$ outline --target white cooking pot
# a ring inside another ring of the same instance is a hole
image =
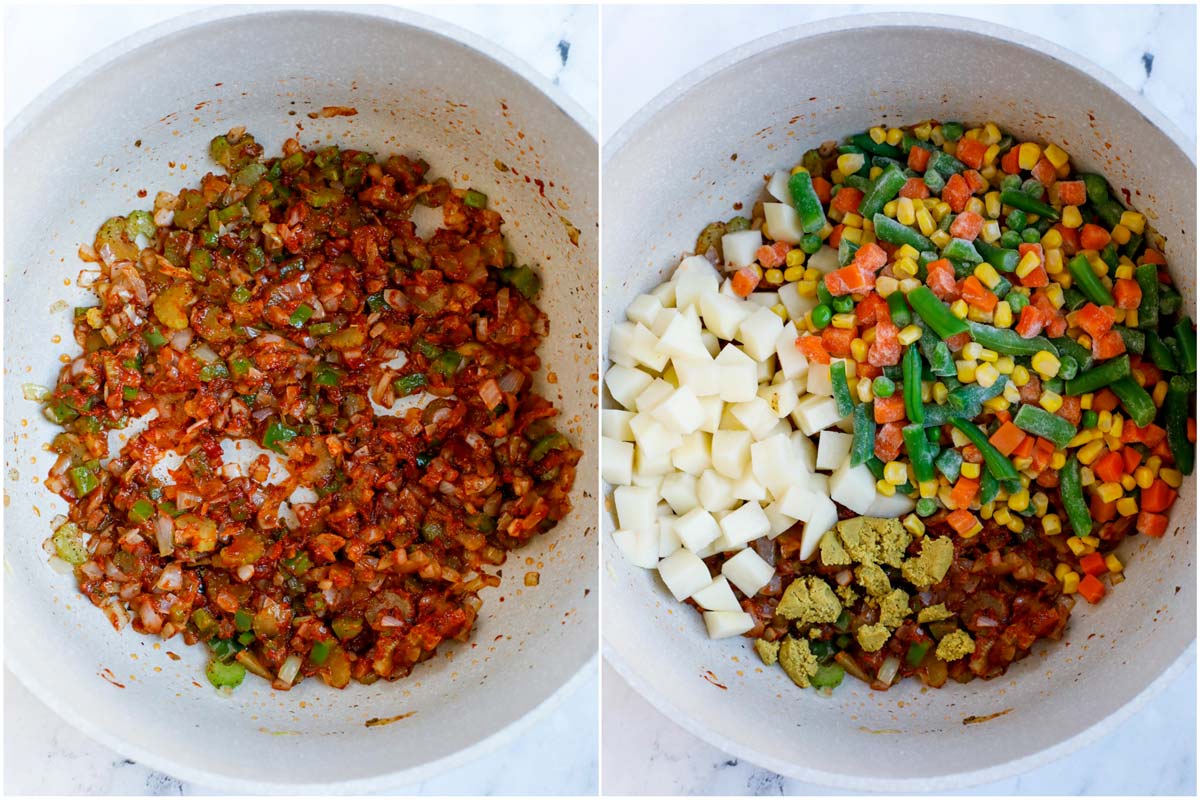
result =
[[[603,331],[622,319],[629,301],[663,281],[706,223],[735,215],[733,203],[749,203],[760,194],[764,176],[797,163],[804,150],[878,124],[911,124],[928,118],[996,122],[1019,137],[1058,143],[1083,169],[1100,172],[1167,237],[1166,256],[1188,307],[1196,304],[1196,174],[1192,144],[1136,94],[1099,68],[1049,42],[990,24],[943,16],[887,14],[830,20],[782,31],[717,58],[665,91],[616,134],[605,150]],[[1096,607],[1078,603],[1064,640],[1041,647],[998,679],[926,690],[914,679],[882,693],[849,678],[828,698],[795,688],[780,669],[764,669],[746,639],[709,641],[698,613],[675,602],[653,573],[631,566],[611,544],[611,508],[604,513],[604,654],[641,694],[686,729],[730,753],[786,775],[836,786],[868,790],[925,791],[998,779],[1050,761],[1115,727],[1192,658],[1196,623],[1195,479],[1188,478],[1164,539],[1130,538],[1118,551],[1129,577]]]

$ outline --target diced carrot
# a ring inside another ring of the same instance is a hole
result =
[[[967,444],[960,451],[964,461],[969,463],[982,464],[984,460],[981,452],[974,444]]]
[[[1007,409],[998,410],[993,412],[996,419],[1002,423],[1008,421],[1012,419],[1011,415]]]
[[[981,232],[984,222],[983,218],[978,214],[967,210],[956,216],[949,228],[949,232],[952,237],[973,241]]]
[[[1138,264],[1146,263],[1162,265],[1166,265],[1166,259],[1160,252],[1154,249],[1146,248],[1139,258]]]
[[[1015,175],[1020,173],[1019,158],[1019,146],[1014,146],[1001,157],[1001,169],[1008,174]]]
[[[898,336],[899,328],[889,319],[879,319],[875,327],[875,338],[868,351],[868,362],[877,367],[892,366],[898,364],[903,353],[903,347],[900,343]]]
[[[872,379],[884,374],[883,369],[864,361],[865,362],[856,362],[857,366],[857,377],[861,378],[864,377]]]
[[[786,255],[782,256],[778,254],[774,246],[770,245],[762,245],[756,252],[756,260],[765,268],[769,269],[783,264]]]
[[[1167,527],[1168,517],[1164,514],[1160,514],[1141,511],[1137,517],[1136,528],[1138,532],[1144,535],[1155,538],[1161,538],[1165,533]]]
[[[1079,243],[1077,229],[1068,228],[1060,223],[1056,223],[1052,229],[1058,231],[1063,240],[1063,244],[1062,248],[1065,256],[1073,256],[1079,251]]]
[[[1061,181],[1057,182],[1057,189],[1060,201],[1064,205],[1069,205],[1080,206],[1087,202],[1086,193],[1086,184],[1081,180],[1075,181]]]
[[[1044,251],[1040,243],[1027,243],[1023,242],[1018,245],[1018,253],[1022,259],[1029,253],[1035,254],[1039,263],[1044,265],[1045,261]]]
[[[1141,428],[1128,419],[1124,421],[1120,438],[1123,443],[1140,443],[1153,448],[1165,440],[1166,432],[1163,428],[1153,423]],[[1098,392],[1093,401],[1093,409],[1097,409],[1096,402],[1101,396]],[[1101,391],[1111,393],[1108,389]],[[1099,410],[1113,410],[1111,408]]]
[[[805,335],[797,338],[796,345],[803,353],[810,362],[827,365],[831,363],[830,355],[824,346],[821,337],[813,335]]]
[[[1032,462],[1030,467],[1033,472],[1040,473],[1049,465],[1055,450],[1054,444],[1046,439],[1038,438],[1031,457]]]
[[[962,212],[972,193],[965,179],[959,174],[954,174],[947,182],[942,192],[942,199],[949,204],[952,210],[956,213]]]
[[[1117,517],[1116,501],[1107,502],[1103,501],[1098,495],[1092,495],[1089,503],[1090,513],[1094,522],[1103,523],[1111,521]]]
[[[845,329],[829,326],[822,331],[821,340],[827,352],[833,357],[844,358],[851,354],[850,344],[858,334],[858,328]]]
[[[1081,228],[1079,241],[1082,248],[1090,250],[1101,250],[1108,244],[1111,239],[1109,232],[1103,228],[1095,224],[1087,223]]]
[[[1091,552],[1079,558],[1079,564],[1081,569],[1086,575],[1095,576],[1103,575],[1109,571],[1104,556],[1097,552]]]
[[[981,140],[962,137],[958,142],[954,157],[973,169],[978,169],[982,167],[987,147]]]
[[[1051,162],[1043,156],[1035,165],[1031,170],[1031,174],[1044,186],[1048,187],[1057,181],[1057,171]]]
[[[1144,361],[1138,356],[1134,355],[1131,359],[1131,370],[1136,381],[1142,386],[1148,386],[1153,387],[1162,377],[1162,373],[1160,369],[1152,363]]]
[[[822,176],[817,176],[812,179],[813,186],[818,198],[822,204],[828,204],[831,198],[832,184]]]
[[[1045,324],[1045,331],[1053,338],[1057,338],[1064,335],[1068,327],[1066,319],[1063,315],[1059,314]]]
[[[743,267],[735,272],[731,278],[732,290],[740,297],[745,298],[749,296],[757,286],[760,280],[758,272],[750,267]]]
[[[918,172],[925,172],[931,157],[931,152],[915,145],[910,148],[907,162],[909,167]]]
[[[1106,387],[1096,392],[1093,397],[1092,409],[1098,412],[1103,411],[1113,411],[1119,406],[1120,401],[1116,394]]]
[[[1024,458],[1031,457],[1035,450],[1035,445],[1038,437],[1030,435],[1026,435],[1018,444],[1011,454],[1013,457]],[[1008,420],[1004,420],[1006,423]]]
[[[833,296],[841,296],[854,293],[863,293],[864,289],[874,288],[874,273],[865,271],[853,264],[851,264],[825,275],[825,281],[826,287]]]
[[[979,524],[977,518],[968,510],[960,508],[949,513],[946,518],[946,522],[960,535],[966,535]]]
[[[957,286],[955,278],[954,268],[948,259],[937,259],[926,266],[927,274],[926,283],[936,296],[943,300],[950,300],[957,297]]]
[[[930,191],[923,179],[914,177],[908,179],[899,191],[899,196],[914,199],[924,199],[930,197]]]
[[[1099,337],[1110,331],[1114,323],[1113,318],[1100,307],[1093,303],[1089,302],[1075,312],[1075,324],[1094,338]]]
[[[842,234],[845,228],[844,223],[840,223],[832,228],[830,235],[826,241],[829,246],[836,249],[840,243]],[[839,192],[839,197],[841,196],[841,192]]]
[[[953,354],[957,353],[971,341],[971,336],[970,331],[954,335],[943,339]]]
[[[1141,497],[1140,506],[1141,510],[1155,513],[1164,512],[1170,508],[1177,496],[1177,492],[1161,479],[1156,479],[1150,487],[1141,491]]]
[[[1113,289],[1113,294],[1116,301],[1116,307],[1122,309],[1135,309],[1140,306],[1142,299],[1142,292],[1140,286],[1135,280],[1124,278],[1118,278],[1115,283]]]
[[[950,492],[951,499],[955,507],[959,509],[967,509],[976,497],[979,491],[980,485],[979,481],[964,477],[960,477]]]
[[[1132,475],[1141,462],[1141,455],[1139,451],[1134,448],[1126,446],[1122,448],[1121,452],[1123,463],[1124,472]]]
[[[978,194],[988,185],[980,172],[974,169],[968,169],[962,173],[973,194]]]
[[[896,459],[900,452],[903,442],[903,425],[899,422],[888,422],[880,427],[877,432],[874,451],[876,456],[885,463]]]
[[[1016,448],[1027,435],[1024,431],[1011,422],[1004,422],[989,439],[990,443],[1006,456],[1011,455]]]
[[[1040,334],[1044,325],[1042,314],[1034,305],[1026,305],[1022,309],[1015,329],[1020,336],[1027,339],[1032,338]]]
[[[857,212],[860,203],[864,195],[862,191],[853,187],[843,186],[832,200],[831,205],[832,209],[840,211],[844,213]]]
[[[873,400],[875,421],[880,424],[899,421],[905,419],[905,408],[903,395],[898,393],[888,397],[877,397]]]
[[[1095,358],[1101,360],[1112,358],[1120,355],[1126,351],[1124,341],[1120,334],[1116,331],[1111,331],[1098,338],[1094,338],[1092,342],[1092,351]]]
[[[1040,265],[1021,278],[1021,285],[1026,287],[1035,288],[1047,286],[1049,282],[1048,275],[1045,269],[1044,265]]]
[[[1124,472],[1124,460],[1120,452],[1110,451],[1095,461],[1092,465],[1092,471],[1104,482],[1119,483]]]
[[[993,311],[999,300],[994,293],[987,289],[975,275],[970,275],[963,282],[960,290],[962,299],[969,304],[987,312]]]
[[[1062,405],[1059,410],[1054,413],[1072,424],[1078,426],[1082,418],[1082,412],[1080,400],[1078,396],[1064,396]]]
[[[864,271],[876,272],[886,265],[888,259],[885,251],[877,243],[871,242],[861,246],[856,252],[852,263]]]
[[[1077,588],[1077,592],[1086,600],[1091,604],[1095,604],[1099,602],[1104,598],[1106,591],[1105,584],[1093,575],[1089,574],[1083,577]]]
[[[855,305],[855,314],[857,323],[865,329],[874,326],[879,319],[891,320],[889,307],[886,300],[876,293],[870,293]]]

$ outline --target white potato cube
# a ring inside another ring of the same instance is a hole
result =
[[[760,505],[755,502],[747,502],[720,520],[721,531],[730,544],[737,545],[747,544],[752,541],[766,535],[770,529],[770,524]]]
[[[805,469],[812,474],[816,469],[816,464],[817,450],[811,439],[800,431],[793,431],[790,435],[791,442],[799,460]]]
[[[703,616],[707,631],[710,639],[722,639],[741,635],[753,629],[755,623],[754,619],[750,614],[743,611],[704,611]]]
[[[745,430],[720,430],[712,435],[712,458],[713,468],[721,474],[733,480],[738,480],[748,471],[750,460],[750,450],[753,440],[751,433]]]
[[[809,394],[829,397],[833,396],[831,373],[829,364],[810,363],[807,378],[807,390]]]
[[[784,380],[759,389],[758,396],[766,402],[777,419],[782,419],[788,416],[799,401],[799,394],[795,383]]]
[[[614,364],[629,368],[635,367],[637,362],[632,353],[634,339],[635,323],[624,321],[615,324],[610,332],[607,356]]]
[[[768,182],[766,187],[767,193],[781,203],[792,203],[791,193],[789,188],[790,172],[781,170],[774,173]]]
[[[711,359],[707,357],[703,359],[693,358],[674,358],[672,362],[681,386],[687,386],[694,392],[697,397],[705,397],[716,396],[719,401],[721,387],[722,375],[721,366]]]
[[[799,292],[798,285],[795,281],[781,286],[778,293],[780,302],[783,303],[791,319],[801,319],[819,304],[816,296],[802,296]]]
[[[796,344],[798,334],[794,323],[789,322],[783,329],[777,339],[775,348],[780,371],[787,380],[795,381],[799,392],[807,391],[807,385],[806,381],[810,368],[807,358]]]
[[[626,310],[626,316],[630,321],[642,324],[648,329],[653,325],[656,316],[664,307],[658,297],[650,294],[643,294],[636,297],[630,304]]]
[[[658,495],[647,488],[632,486],[618,486],[613,493],[619,527],[629,530],[649,529],[656,523],[657,515]]]
[[[770,524],[770,529],[767,537],[773,540],[796,524],[797,520],[783,513],[781,509],[782,500],[778,500],[764,507],[764,513],[767,517]]]
[[[811,436],[835,424],[841,420],[843,416],[839,413],[835,400],[831,397],[811,394],[800,400],[792,413],[792,418],[805,436]],[[810,369],[810,381],[813,374]]]
[[[714,433],[719,429],[725,407],[724,403],[719,396],[711,396],[709,397],[700,397],[700,402],[705,414],[705,421],[701,426],[701,430],[710,433]]]
[[[760,307],[740,324],[737,337],[743,344],[743,349],[747,355],[759,362],[765,361],[774,354],[776,343],[783,327],[783,323],[779,316],[768,308]]]
[[[796,458],[796,452],[789,435],[780,433],[751,445],[751,461],[753,476],[777,499],[795,482],[802,481],[809,471]]]
[[[649,328],[639,323],[635,325],[629,347],[630,354],[638,364],[656,372],[660,372],[666,367],[669,355],[661,351],[659,338],[652,333]]]
[[[675,531],[674,527],[677,517],[660,517],[658,528],[658,558],[666,558],[681,548],[682,544]]]
[[[716,268],[702,253],[683,258],[672,276],[674,280],[686,275],[708,275],[715,279],[720,277]]]
[[[778,420],[767,401],[757,396],[749,401],[731,405],[731,413],[745,429],[751,433],[756,441],[760,441],[768,437],[777,424]]]
[[[617,530],[613,532],[612,537],[619,550],[629,562],[636,566],[644,568],[655,568],[658,564],[658,528],[645,530]]]
[[[757,364],[738,348],[731,344],[724,347],[715,360],[721,367],[721,399],[727,403],[746,402],[756,397],[758,388]]]
[[[723,575],[718,575],[708,586],[694,593],[691,598],[703,609],[709,611],[721,611],[740,612],[742,609],[731,588],[728,579]]]
[[[899,518],[905,516],[913,511],[915,507],[915,502],[912,498],[899,493],[889,496],[877,493],[867,513],[868,516],[886,518]]]
[[[717,539],[721,532],[718,523],[711,513],[702,508],[695,508],[676,519],[673,526],[675,534],[679,539],[683,546],[694,552],[700,551]]]
[[[775,373],[775,357],[773,351],[766,359],[756,362],[756,376],[758,383],[762,384],[771,382]]]
[[[704,422],[704,410],[694,392],[687,385],[675,390],[670,396],[656,406],[651,413],[653,417],[670,430],[686,435],[697,431]]]
[[[721,570],[722,574],[748,598],[752,598],[765,586],[770,582],[775,572],[774,568],[763,559],[752,549],[745,549],[723,563]]]
[[[697,493],[697,476],[682,472],[674,472],[663,479],[660,491],[663,498],[675,513],[681,515],[686,513],[699,506],[699,501]]]
[[[602,436],[621,441],[633,441],[633,433],[629,426],[630,420],[635,416],[634,412],[617,409],[601,409],[601,430]]]
[[[673,281],[665,281],[649,293],[657,298],[664,308],[672,308],[676,306],[675,285]]]
[[[711,435],[700,430],[683,437],[682,443],[669,451],[670,460],[676,469],[696,476],[700,475],[711,467]]]
[[[853,439],[851,435],[828,430],[824,430],[820,432],[817,454],[816,469],[829,471],[837,468],[848,459]]]
[[[675,276],[674,280],[676,287],[676,307],[682,310],[697,304],[702,296],[709,293],[717,293],[719,289],[719,281],[716,273],[710,266],[707,273],[697,271]]]
[[[732,507],[736,501],[733,496],[732,481],[711,469],[707,469],[700,475],[697,487],[697,492],[701,507],[710,512],[724,511]]]
[[[747,474],[734,481],[732,488],[735,499],[744,501],[765,502],[768,498],[768,492],[752,475]]]
[[[706,359],[710,357],[701,337],[700,321],[691,319],[687,316],[679,314],[672,318],[661,335],[658,344],[658,352],[669,357],[676,358]]]
[[[753,306],[740,298],[728,296],[715,291],[706,293],[698,299],[704,326],[716,336],[724,340],[731,340],[736,336],[739,325],[755,310]]]
[[[638,396],[655,380],[650,374],[639,369],[615,365],[606,372],[605,383],[613,399],[627,409],[635,409]]]
[[[747,302],[757,306],[762,306],[770,308],[776,305],[779,301],[778,293],[773,291],[755,291],[746,298]]]
[[[634,445],[628,442],[602,437],[600,453],[602,477],[604,481],[614,486],[632,484],[634,454]]]
[[[815,506],[809,520],[805,523],[800,552],[800,558],[805,559],[810,558],[817,548],[822,537],[837,523],[838,513],[834,502],[824,495],[815,495]]]
[[[651,411],[660,403],[664,401],[675,391],[675,387],[662,378],[655,378],[638,397],[635,403],[635,409],[640,413],[645,414]]]
[[[701,336],[702,341],[711,358],[715,358],[718,354],[720,350],[720,341],[715,334],[708,330],[703,330]]]
[[[653,451],[658,450],[670,451],[681,444],[684,437],[679,433],[668,429],[648,413],[639,413],[629,420],[629,426],[635,442],[640,448]]]
[[[645,484],[645,476],[661,476],[671,473],[674,469],[671,456],[671,451],[665,451],[660,448],[646,448],[639,446],[635,446],[634,463],[634,471],[633,475],[635,484]]]
[[[810,518],[818,498],[807,481],[793,483],[781,497],[778,501],[779,507],[779,512],[795,520],[807,522]]]
[[[839,268],[840,266],[837,249],[827,246],[822,246],[822,248],[808,258],[805,265],[806,267],[816,269],[823,273],[829,273]]]
[[[699,557],[687,549],[680,549],[658,563],[658,570],[662,579],[677,601],[681,602],[711,583],[712,577],[707,567]]]
[[[798,244],[804,234],[803,227],[799,215],[792,205],[783,203],[763,203],[765,225],[773,239],[791,244]]]
[[[658,472],[653,472],[649,473],[635,469],[633,477],[632,485],[652,489],[657,496],[661,496],[661,486],[663,478],[666,473]]]
[[[722,240],[722,248],[725,264],[738,267],[747,266],[755,262],[756,258],[756,251],[761,247],[763,242],[761,232],[757,230],[745,230],[723,235]]]
[[[830,498],[860,515],[867,515],[876,496],[875,478],[866,465],[851,466],[848,459],[830,475]]]

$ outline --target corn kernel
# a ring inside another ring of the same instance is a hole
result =
[[[804,273],[803,267],[797,266],[792,266],[783,271],[784,280],[790,283],[799,281],[803,279]]]
[[[1005,328],[1011,327],[1013,323],[1013,316],[1011,307],[1007,301],[1000,301],[993,310],[993,322],[996,327]]]
[[[1046,295],[1053,305],[1057,308],[1062,308],[1065,303],[1065,297],[1061,286],[1056,283],[1052,283],[1044,289]]]
[[[796,282],[797,292],[800,296],[812,298],[817,296],[817,282],[812,280],[803,280]]]
[[[1068,205],[1063,208],[1061,216],[1063,226],[1070,229],[1079,228],[1082,224],[1082,217],[1078,208],[1073,205]]]
[[[1009,522],[1007,527],[1013,532],[1019,534],[1023,532],[1025,527],[1025,523],[1024,519],[1018,516],[1014,516]]]
[[[899,282],[896,278],[888,276],[880,276],[876,281],[876,291],[882,297],[886,298],[899,290]]]
[[[1085,555],[1087,553],[1088,545],[1079,537],[1072,537],[1066,541],[1068,545],[1074,555],[1079,556]]]
[[[1104,449],[1104,443],[1100,440],[1095,440],[1089,442],[1079,449],[1077,455],[1081,464],[1090,465],[1099,457]]]
[[[1094,397],[1094,393],[1085,393],[1080,396],[1080,401],[1081,409],[1086,410],[1090,410],[1092,407]]]
[[[892,218],[896,218],[897,200],[891,200],[884,204],[882,211],[885,215]]]
[[[783,283],[784,278],[783,271],[776,268],[766,269],[764,277],[767,283],[779,285]]]
[[[1035,515],[1042,516],[1046,514],[1049,504],[1049,499],[1045,493],[1039,491],[1034,494],[1031,499],[1031,504]]]
[[[993,519],[997,524],[1004,525],[1008,524],[1012,518],[1012,515],[1007,507],[1000,507],[993,510]]]
[[[1097,429],[1103,433],[1106,433],[1111,430],[1113,419],[1112,412],[1105,410],[1098,413]]]
[[[856,173],[861,169],[865,162],[865,158],[863,154],[859,153],[846,153],[837,157],[837,169],[847,176]]]
[[[938,482],[935,480],[931,480],[918,483],[918,489],[920,497],[925,498],[935,498],[938,493]]]
[[[1080,576],[1072,570],[1062,579],[1062,590],[1064,594],[1073,594],[1077,592],[1080,580]]]
[[[796,248],[789,250],[785,259],[785,263],[788,268],[794,268],[801,267],[804,263],[806,259],[806,253],[801,249]]]
[[[1133,475],[1125,474],[1120,477],[1120,483],[1124,491],[1128,493],[1134,491],[1137,487],[1136,481]]]
[[[928,235],[930,239],[938,249],[944,248],[948,245],[952,238],[946,231],[937,230]]]
[[[984,241],[990,244],[995,243],[1001,236],[1001,229],[998,220],[987,220],[981,228],[980,238]]]
[[[1019,145],[1018,156],[1018,161],[1019,165],[1022,170],[1030,170],[1039,162],[1041,155],[1041,150],[1040,146],[1032,142],[1026,142]]]
[[[907,470],[904,463],[897,461],[890,461],[884,467],[883,474],[885,480],[897,486],[903,484],[907,479]]]
[[[1181,472],[1174,469],[1164,468],[1159,470],[1159,477],[1172,488],[1178,489],[1182,484],[1183,480],[1183,476]]]
[[[1061,233],[1056,229],[1051,228],[1041,237],[1041,243],[1045,249],[1058,248],[1062,246],[1063,241]]]
[[[771,311],[781,318],[784,323],[788,322],[789,319],[787,307],[781,303],[777,303],[771,307]]]
[[[871,180],[875,180],[883,172],[882,168],[877,166],[872,166],[869,171],[868,175]]]
[[[1151,393],[1152,398],[1156,407],[1161,407],[1165,399],[1167,392],[1167,383],[1164,381],[1158,381]]]
[[[1031,365],[1039,374],[1043,379],[1051,379],[1057,376],[1061,365],[1059,359],[1047,350],[1042,350],[1035,353],[1031,360]]]
[[[833,230],[833,226],[827,222],[818,232],[818,236],[823,240],[828,239],[831,234]]]
[[[903,278],[900,282],[900,289],[906,294],[922,285],[918,279],[909,277],[910,278]]]
[[[1109,571],[1113,573],[1119,573],[1123,572],[1124,566],[1117,556],[1112,553],[1110,553],[1105,556],[1105,564]]]
[[[1116,510],[1119,515],[1125,517],[1134,516],[1139,513],[1138,503],[1133,497],[1123,497],[1116,502]]]
[[[876,484],[876,489],[878,493],[887,496],[894,496],[896,491],[896,486],[883,479],[879,479]]]
[[[922,234],[929,237],[936,229],[936,223],[928,209],[923,207],[915,211],[915,220]]]
[[[1134,328],[1139,327],[1138,310],[1136,309],[1126,309],[1125,324],[1129,327]]]
[[[876,327],[871,327],[863,332],[862,337],[864,342],[868,345],[870,345],[874,343],[876,336]]]
[[[882,126],[876,126],[869,129],[868,132],[869,137],[877,144],[881,144],[886,143],[887,133]]]
[[[977,197],[973,196],[968,199],[964,210],[981,216],[983,215],[985,209],[983,200]]]
[[[1115,482],[1104,482],[1096,489],[1096,494],[1104,503],[1114,502],[1123,496],[1123,490],[1120,484]]]
[[[992,191],[985,194],[984,201],[985,215],[991,219],[998,219],[1001,214],[1001,206],[1000,193],[997,191]]]
[[[956,361],[957,379],[963,383],[970,383],[975,382],[977,366],[975,362],[963,360]]]
[[[920,537],[924,535],[925,529],[925,525],[919,517],[914,514],[910,513],[903,519],[902,523],[903,527],[907,530],[915,537]]]
[[[892,128],[887,130],[887,143],[893,146],[896,146],[902,143],[903,137],[903,130],[899,128]]]
[[[843,219],[843,224],[848,228],[856,228],[861,229],[863,226],[863,218],[855,212],[847,212]]]
[[[863,244],[863,233],[862,229],[846,227],[842,233],[842,238],[856,244]]]
[[[1146,466],[1150,468],[1154,473],[1156,477],[1161,469],[1162,461],[1161,457],[1156,455],[1149,457],[1146,461]]]
[[[1045,156],[1056,169],[1063,167],[1069,162],[1069,155],[1055,144],[1047,144],[1045,151]]]
[[[1061,451],[1057,451],[1051,455],[1051,468],[1055,470],[1060,470],[1066,465],[1066,455]]]
[[[1130,264],[1120,264],[1114,272],[1114,278],[1119,279],[1132,279],[1134,275],[1134,267]]]
[[[1030,381],[1030,376],[1027,368],[1022,365],[1016,365],[1013,370],[1011,377],[1012,382],[1019,388],[1024,386]]]
[[[1016,269],[1016,273],[1018,277],[1022,278],[1026,277],[1041,265],[1041,259],[1036,251],[1030,250],[1025,253],[1021,258]]]
[[[919,326],[915,325],[909,325],[899,331],[898,338],[901,344],[907,346],[913,344],[921,338],[922,330]]]
[[[903,278],[916,276],[918,272],[918,265],[912,258],[902,257],[893,263],[893,272]]]
[[[1119,245],[1125,245],[1130,241],[1131,235],[1131,231],[1125,226],[1119,224],[1114,226],[1111,232],[1111,237],[1114,242]]]
[[[976,368],[975,378],[977,383],[985,388],[989,388],[999,379],[999,372],[993,364],[985,363]]]
[[[980,465],[972,462],[964,462],[961,466],[960,475],[973,480],[980,478]]]
[[[1137,486],[1142,489],[1148,489],[1153,483],[1155,479],[1154,471],[1143,465],[1136,468],[1133,474]]]
[[[855,392],[860,402],[865,403],[873,401],[873,391],[872,380],[866,377],[862,377],[857,380],[855,387]]]
[[[867,358],[868,346],[864,339],[857,337],[851,341],[850,348],[853,359],[857,362],[865,362]]]
[[[833,315],[831,324],[836,328],[845,329],[851,329],[855,327],[857,321],[855,313],[839,313]]]
[[[960,319],[966,319],[968,311],[968,306],[965,301],[960,299],[953,302],[950,307],[951,313]]]
[[[1022,512],[1028,509],[1030,504],[1030,492],[1026,489],[1022,489],[1009,497],[1008,502],[1008,506],[1012,511]]]
[[[1133,233],[1141,234],[1144,233],[1145,223],[1145,216],[1139,212],[1133,211],[1124,211],[1121,216],[1119,221],[1120,225],[1126,228]]]
[[[1070,565],[1063,563],[1059,563],[1055,569],[1055,576],[1060,582],[1072,571]]]
[[[896,215],[896,220],[902,224],[907,225],[911,225],[915,223],[915,209],[912,199],[907,197],[902,197],[897,200]]]
[[[990,144],[985,151],[983,161],[986,166],[993,166],[996,159],[999,155],[1000,149],[997,144]],[[991,176],[987,176],[990,181]]]

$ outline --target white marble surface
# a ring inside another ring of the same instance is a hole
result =
[[[603,59],[602,137],[607,139],[648,101],[693,69],[729,49],[786,27],[840,15],[900,8],[840,5],[817,7],[781,6],[705,6],[607,7],[602,11]],[[989,7],[961,4],[952,7],[922,6],[922,11],[970,16],[1052,37],[1060,45],[1083,53],[1140,92],[1194,141],[1196,134],[1195,8],[1191,7],[1053,6],[1023,7]],[[607,664],[603,671],[602,788],[605,794],[761,794],[782,795],[831,794],[831,789],[783,777],[735,759],[686,732],[644,701]],[[1128,722],[1100,740],[1062,760],[1016,778],[975,787],[966,793],[976,795],[1196,794],[1196,669],[1194,664]]]
[[[70,727],[4,671],[5,794],[138,795],[201,795],[217,793],[212,788],[183,782],[135,764]],[[445,775],[414,785],[393,787],[396,794],[595,794],[597,786],[598,711],[597,707],[598,675],[594,675],[569,695],[542,723],[511,745]],[[30,6],[5,8],[6,84],[5,120],[6,124],[45,88],[86,58],[135,31],[192,10],[200,6],[49,7]],[[450,21],[507,49],[554,82],[594,117],[598,112],[598,14],[595,8],[574,6],[492,7],[413,5],[412,9]]]

